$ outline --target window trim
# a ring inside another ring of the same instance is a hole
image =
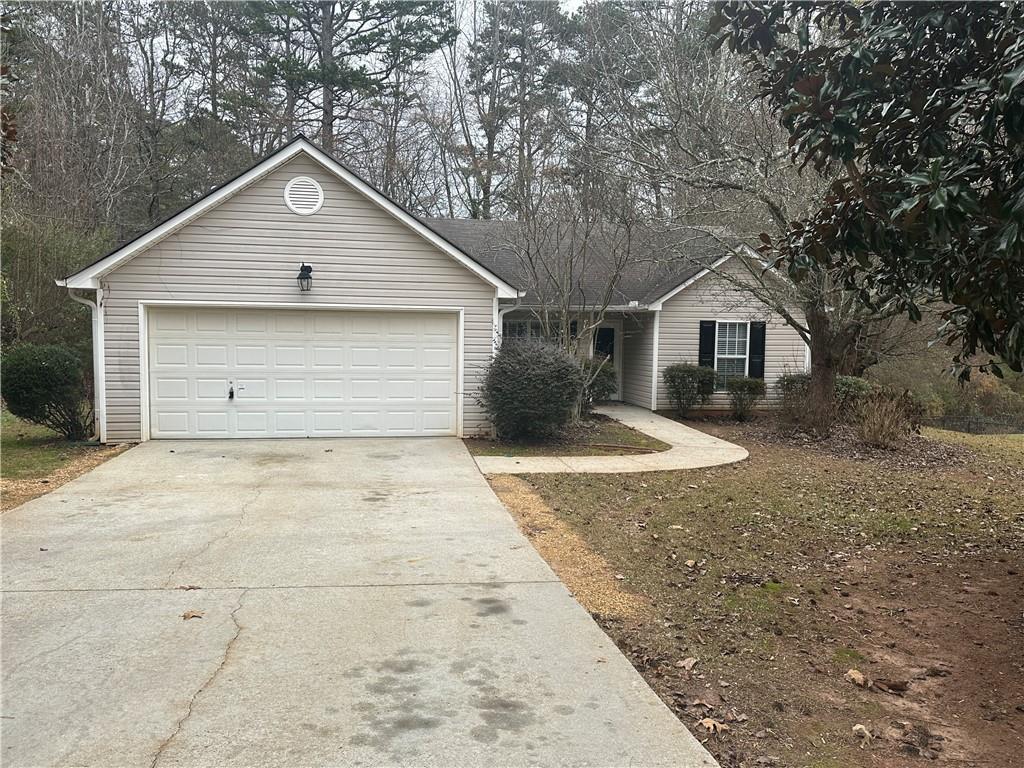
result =
[[[751,321],[733,320],[721,320],[715,319],[714,361],[714,368],[716,375],[714,390],[712,390],[716,393],[728,391],[719,385],[718,372],[718,364],[719,356],[718,349],[719,325],[726,324],[745,325],[746,329],[745,349],[745,353],[742,357],[744,360],[744,377],[749,377],[750,347],[750,329]],[[721,355],[721,357],[729,359],[740,359],[741,355]]]

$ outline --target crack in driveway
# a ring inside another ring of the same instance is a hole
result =
[[[172,570],[164,582],[163,587],[168,588],[172,587],[175,575],[188,563],[201,557],[216,544],[226,539],[241,527],[251,506],[257,502],[263,492],[264,487],[257,487],[252,498],[242,506],[238,517],[233,525],[221,534],[210,539],[194,553],[184,556]]]
[[[245,588],[240,594],[237,603],[230,613],[230,617],[235,627],[235,631],[226,645],[221,660],[213,671],[189,699],[185,713],[177,722],[171,734],[159,744],[149,767],[156,768],[165,751],[181,731],[185,723],[191,716],[197,699],[215,680],[228,663],[231,652],[242,631],[242,627],[239,623],[236,615],[241,608],[245,597],[249,590]]]

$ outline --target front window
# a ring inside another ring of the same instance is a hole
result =
[[[748,352],[748,324],[744,322],[720,322],[717,324],[715,369],[717,374],[716,381],[716,391],[724,391],[729,379],[746,376]]]
[[[533,337],[537,337],[541,336],[540,322],[526,319],[506,319],[503,324],[502,335],[504,339],[523,339]]]

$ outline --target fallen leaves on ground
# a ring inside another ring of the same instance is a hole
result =
[[[702,727],[714,735],[720,735],[725,732],[730,730],[730,727],[726,724],[716,720],[710,717],[706,717],[698,722],[698,726]]]
[[[205,612],[196,610],[189,610],[182,614],[182,619],[185,620],[195,619],[199,618],[203,618]]]

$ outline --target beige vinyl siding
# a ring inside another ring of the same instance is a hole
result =
[[[653,328],[655,314],[624,316],[623,323],[622,398],[624,402],[650,409],[651,399],[654,340]]]
[[[787,372],[804,371],[806,358],[806,347],[798,333],[783,320],[747,294],[724,279],[712,274],[701,279],[666,302],[661,311],[659,334],[658,377],[658,409],[670,407],[661,373],[667,365],[680,362],[697,364],[699,348],[699,328],[701,320],[732,321],[766,321],[765,378],[769,403],[777,397],[774,385],[779,376]],[[723,393],[715,393],[709,406],[713,408],[728,407],[728,396]]]
[[[306,156],[299,155],[102,278],[104,293],[107,439],[112,442],[139,440],[141,436],[139,336],[139,301],[291,303],[435,307],[458,307],[464,310],[463,424],[466,435],[487,430],[486,418],[476,401],[482,373],[493,352],[494,288]],[[323,186],[325,200],[319,212],[310,216],[297,216],[286,207],[283,197],[285,184],[297,175],[311,176]],[[295,278],[302,260],[314,267],[312,292],[299,294]]]

